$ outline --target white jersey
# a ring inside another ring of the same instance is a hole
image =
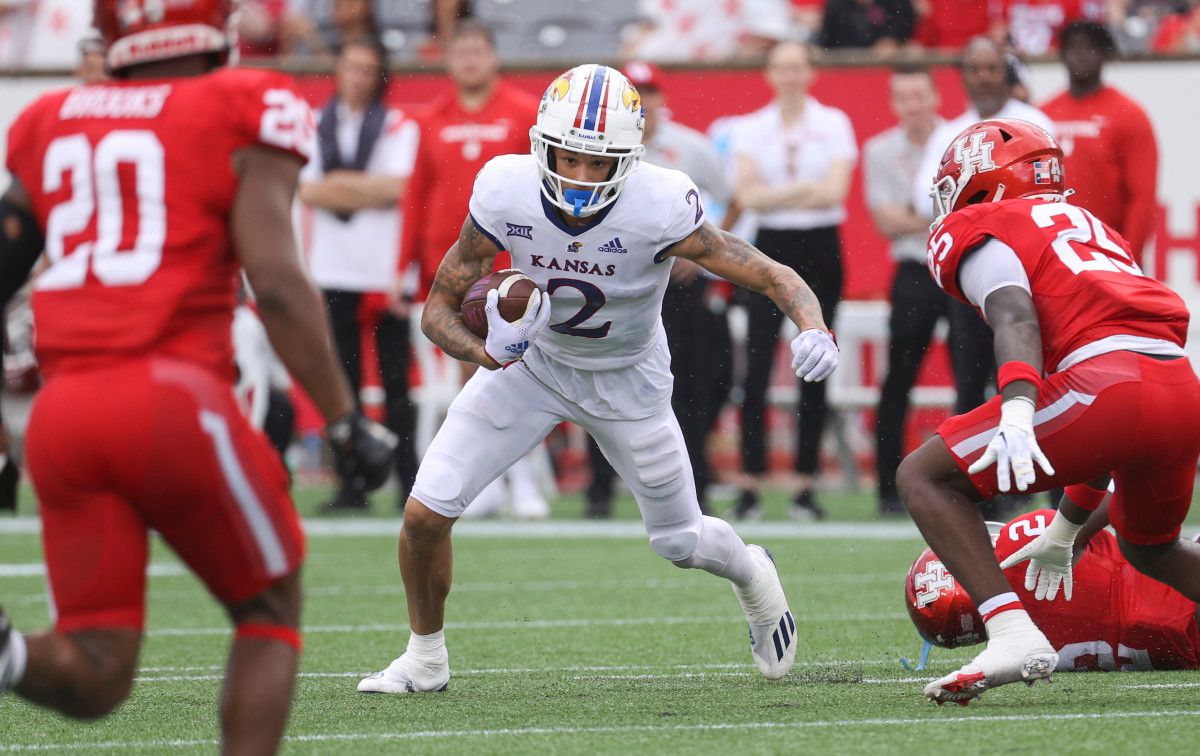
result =
[[[595,215],[589,226],[570,228],[551,204],[542,198],[537,162],[532,155],[503,155],[489,161],[477,175],[469,207],[474,224],[500,248],[509,250],[514,266],[532,278],[543,291],[551,293],[552,313],[550,324],[524,358],[534,373],[573,400],[600,403],[588,409],[601,416],[629,415],[631,408],[619,406],[626,391],[585,373],[631,368],[646,374],[627,387],[639,395],[626,398],[648,408],[670,395],[670,358],[661,321],[661,305],[673,260],[663,253],[696,230],[705,219],[697,186],[683,173],[642,162],[629,177],[618,200]],[[569,377],[557,370],[553,381],[547,380],[547,362],[574,369]]]

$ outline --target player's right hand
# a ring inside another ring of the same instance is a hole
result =
[[[537,336],[545,329],[551,315],[550,296],[544,292],[538,291],[531,297],[525,313],[520,320],[514,323],[506,320],[500,315],[498,308],[499,292],[494,289],[488,292],[484,310],[488,324],[488,330],[485,342],[485,352],[499,367],[503,368],[519,360],[533,344]]]
[[[998,488],[1001,492],[1007,492],[1011,489],[1014,477],[1018,491],[1026,491],[1036,478],[1035,461],[1045,474],[1053,476],[1055,471],[1038,444],[1033,426],[1035,406],[1033,401],[1024,397],[1016,397],[1004,401],[1001,407],[1001,416],[996,434],[986,448],[984,454],[968,468],[968,474],[975,475],[995,463]]]
[[[1012,554],[1000,564],[1000,568],[1005,569],[1029,559],[1025,580],[1025,589],[1034,592],[1035,599],[1051,601],[1056,597],[1061,586],[1065,600],[1070,601],[1072,596],[1072,580],[1073,536],[1068,540],[1064,540],[1056,534],[1052,534],[1049,529]]]
[[[790,344],[793,354],[791,366],[797,376],[808,382],[822,381],[830,375],[837,366],[840,354],[836,341],[830,332],[814,328],[802,331]]]
[[[366,418],[356,410],[326,427],[327,435],[334,453],[336,470],[344,483],[355,490],[370,491],[377,489],[388,479],[393,463],[395,450],[398,444],[398,437],[386,428]]]

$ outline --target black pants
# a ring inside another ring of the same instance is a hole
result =
[[[705,300],[709,281],[700,277],[688,284],[668,286],[663,302],[662,317],[671,356],[671,369],[674,379],[672,407],[680,426],[691,462],[698,498],[703,503],[712,477],[706,455],[707,438],[728,395],[732,379],[731,342],[726,314],[710,310]],[[611,499],[616,474],[595,443],[589,436],[589,453],[593,477],[587,491],[588,501],[605,502]]]
[[[897,498],[896,473],[902,456],[904,427],[909,405],[909,396],[938,319],[947,317],[950,327],[949,346],[956,387],[955,414],[961,414],[982,404],[987,383],[996,370],[991,330],[972,308],[952,299],[937,287],[923,262],[907,261],[899,264],[893,283],[891,295],[892,308],[889,323],[890,340],[887,373],[880,396],[877,424],[877,468],[880,499]]]
[[[764,423],[768,387],[779,330],[784,315],[767,296],[750,292],[746,298],[749,318],[745,391],[742,409],[742,460],[744,472],[758,474],[766,472],[766,437]],[[842,289],[843,277],[839,234],[836,226],[807,230],[760,230],[755,244],[762,252],[796,271],[816,294],[827,325],[832,326]],[[801,380],[795,468],[799,473],[814,474],[817,469],[820,442],[826,415],[826,382],[806,383]]]
[[[408,380],[410,353],[409,322],[386,313],[381,319],[375,333],[382,383],[386,398],[386,425],[400,438],[395,455],[395,467],[403,492],[411,491],[417,469],[414,441],[415,419],[415,408],[410,399]],[[362,296],[360,292],[325,290],[324,294],[333,336],[339,356],[358,404],[362,380],[358,311]]]

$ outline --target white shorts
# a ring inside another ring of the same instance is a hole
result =
[[[679,426],[668,400],[663,402],[646,417],[638,419],[610,419],[593,416],[541,382],[521,362],[501,371],[478,370],[452,403],[446,419],[423,457],[411,495],[437,514],[457,519],[480,491],[546,437],[552,428],[564,420],[576,423],[593,436],[611,464],[633,492],[649,535],[699,527],[701,515],[689,460]]]

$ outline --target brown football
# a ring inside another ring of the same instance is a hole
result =
[[[487,293],[495,288],[499,293],[498,309],[501,317],[510,322],[516,322],[524,315],[529,305],[529,300],[538,289],[534,281],[517,269],[506,269],[488,274],[474,283],[463,298],[460,311],[462,319],[470,331],[481,338],[485,338],[488,330],[485,308]]]

